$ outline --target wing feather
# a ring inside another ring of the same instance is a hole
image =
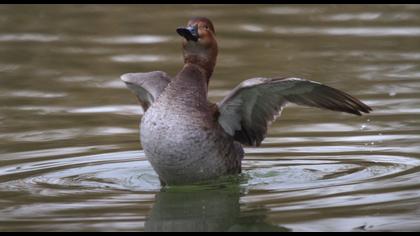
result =
[[[342,91],[313,81],[296,78],[253,78],[243,82],[239,85],[218,104],[220,115],[218,121],[227,133],[234,137],[234,139],[245,145],[257,146],[260,145],[266,134],[268,125],[278,117],[286,104],[291,103],[299,105],[314,107],[359,115],[363,113],[369,113],[372,109],[361,101]]]
[[[151,104],[157,99],[170,82],[171,78],[164,72],[160,71],[152,71],[154,72],[140,73],[127,73],[121,76],[121,79],[127,86],[136,96],[138,100],[142,106],[145,112]]]

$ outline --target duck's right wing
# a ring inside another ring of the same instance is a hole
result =
[[[285,105],[292,103],[300,105],[315,107],[331,110],[345,112],[361,116],[361,112],[368,113],[372,110],[370,107],[348,94],[337,89],[312,81],[296,78],[254,78],[244,81],[239,85],[218,104],[219,110],[219,116],[218,121],[225,131],[232,136],[238,141],[245,145],[258,146],[265,137],[269,122],[275,120]]]
[[[159,71],[152,71],[154,72],[140,73],[127,73],[122,75],[121,79],[127,86],[136,96],[144,110],[145,112],[149,107],[159,96],[166,87],[170,83],[171,79],[165,72]]]

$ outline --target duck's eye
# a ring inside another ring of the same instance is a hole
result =
[[[210,26],[206,25],[204,26],[207,31],[209,28],[209,27]]]

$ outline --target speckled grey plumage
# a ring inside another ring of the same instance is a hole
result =
[[[200,70],[193,65],[186,68],[174,79],[151,107],[147,110],[142,119],[140,129],[141,142],[146,155],[155,170],[159,175],[162,181],[168,184],[181,184],[197,182],[216,178],[223,175],[241,173],[241,160],[243,156],[243,151],[240,144],[235,142],[231,136],[225,133],[217,121],[207,100],[207,84],[204,76]]]

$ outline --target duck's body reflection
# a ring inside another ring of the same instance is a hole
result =
[[[218,188],[207,189],[179,188],[164,188],[156,195],[155,204],[146,221],[145,227],[145,231],[193,231],[197,232],[208,231],[287,231],[286,228],[276,226],[265,223],[265,209],[262,209],[261,214],[249,216],[241,216],[240,201],[241,190],[238,184],[235,186],[218,186]]]

